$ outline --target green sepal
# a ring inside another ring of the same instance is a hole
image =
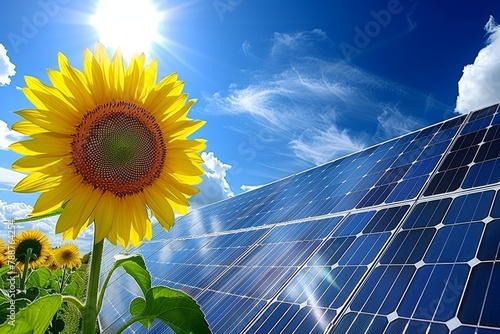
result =
[[[28,216],[28,217],[11,220],[11,222],[18,223],[30,222],[35,221],[46,218],[54,216],[59,215],[63,212],[63,207],[61,207],[49,213],[43,215],[33,216]]]

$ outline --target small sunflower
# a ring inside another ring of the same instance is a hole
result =
[[[0,239],[0,268],[6,266],[8,263],[8,259],[5,253],[6,251],[5,245],[3,239]]]
[[[48,261],[47,260],[46,267],[51,270],[50,271],[54,272],[60,268],[58,264],[53,259]]]
[[[25,119],[13,124],[13,129],[32,138],[10,145],[11,149],[24,156],[12,165],[15,170],[31,173],[14,187],[16,192],[41,192],[32,213],[35,217],[65,207],[56,224],[56,233],[63,233],[64,239],[74,239],[93,222],[96,243],[106,238],[114,244],[120,243],[126,248],[131,241],[136,247],[144,238],[151,239],[152,229],[147,207],[167,231],[174,223],[174,211],[186,213],[189,206],[188,199],[199,191],[194,186],[201,181],[203,159],[198,155],[205,147],[205,140],[188,138],[205,123],[187,118],[188,111],[195,102],[182,93],[184,83],[178,80],[176,72],[157,82],[157,59],[146,65],[144,54],[134,55],[127,68],[119,51],[110,59],[104,46],[98,43],[93,54],[88,48],[84,53],[83,72],[72,67],[64,54],[59,54],[59,70],[47,70],[52,86],[46,85],[34,77],[26,77],[27,86],[22,91],[35,107],[16,112]]]
[[[22,270],[24,266],[28,249],[32,248],[32,256],[29,261],[29,268],[35,268],[44,265],[51,253],[51,246],[48,237],[43,233],[38,230],[32,229],[34,230],[29,230],[23,231],[15,236],[13,245],[15,253],[15,258],[18,267]]]
[[[80,261],[80,255],[78,247],[74,244],[68,243],[54,249],[53,254],[55,262],[59,267],[64,267],[73,268],[77,266]]]
[[[6,249],[5,245],[4,240],[0,238],[0,256],[5,255]]]
[[[53,272],[59,269],[59,265],[56,262],[54,256],[54,250],[56,249],[52,249],[51,252],[50,256],[47,259],[45,266]]]
[[[79,259],[76,259],[75,264],[75,268],[77,269],[81,267],[82,266],[82,262],[81,258],[77,258]]]

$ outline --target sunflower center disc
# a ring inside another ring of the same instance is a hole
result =
[[[32,250],[32,256],[29,262],[35,261],[41,255],[42,247],[41,243],[37,240],[31,239],[26,239],[28,240],[21,241],[16,249],[15,253],[15,257],[19,262],[23,263],[26,261],[26,257],[28,249],[31,248]]]
[[[86,182],[104,191],[109,191],[118,196],[123,196],[140,192],[146,186],[150,185],[160,174],[164,164],[166,153],[165,145],[161,130],[152,115],[146,110],[133,103],[122,101],[113,101],[98,106],[86,114],[78,126],[72,144],[73,165]]]
[[[73,256],[74,257],[72,252],[68,250],[67,250],[63,252],[62,251],[61,257],[65,262],[73,260]]]

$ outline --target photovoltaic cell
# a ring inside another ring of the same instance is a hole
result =
[[[164,285],[184,291],[196,299],[215,333],[500,333],[497,301],[500,297],[500,199],[497,193],[500,188],[500,116],[496,105],[469,114],[456,117],[291,176],[223,201],[193,211],[179,219],[167,234],[157,223],[154,227],[154,240],[129,251],[142,254],[151,273],[153,285]],[[128,318],[128,304],[143,292],[121,268],[111,278],[100,316],[101,329],[106,333],[114,333]],[[121,249],[106,245],[103,270],[111,268],[114,256]],[[149,333],[173,333],[164,323],[155,321]],[[143,333],[147,330],[136,322],[130,332]]]
[[[407,329],[401,332],[410,332],[408,328],[415,328],[415,333],[426,333],[431,327],[440,328],[442,332],[447,333],[468,324],[474,324],[477,328],[486,327],[500,327],[500,323],[492,315],[498,313],[498,306],[492,298],[500,292],[496,287],[491,284],[498,274],[494,269],[494,263],[481,263],[488,257],[480,254],[479,249],[488,247],[498,253],[500,234],[492,235],[486,241],[487,246],[483,246],[485,241],[482,237],[494,222],[489,215],[495,192],[491,190],[459,196],[453,200],[447,198],[419,203],[411,213],[382,256],[378,264],[367,278],[349,307],[349,311],[343,317],[333,333],[369,333],[373,325],[366,325],[363,330],[352,325],[356,319],[374,315],[385,316],[387,320],[387,330],[393,331],[404,325]],[[403,323],[400,319],[407,319]]]

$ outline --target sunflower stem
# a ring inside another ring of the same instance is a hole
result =
[[[99,280],[102,256],[103,251],[104,239],[99,242],[94,244],[91,255],[90,271],[89,273],[86,299],[82,314],[83,321],[82,328],[83,333],[89,334],[96,333],[96,329],[98,313],[97,306],[97,299],[99,287]]]
[[[20,289],[22,292],[25,288],[25,285],[27,277],[29,265],[32,254],[32,248],[28,248],[27,251],[25,258],[25,260],[23,272],[20,283]]]
[[[61,279],[60,290],[61,295],[63,292],[63,287],[66,274],[66,266],[64,266],[63,270],[63,274]]]
[[[116,262],[115,264],[109,272],[103,284],[100,293],[99,291],[99,295],[97,305],[97,312],[100,312],[100,310],[102,306],[103,299],[106,287],[113,273],[116,268]]]
[[[84,307],[80,300],[73,296],[67,295],[63,295],[62,297],[62,301],[65,302],[71,303],[78,308],[78,309],[81,313]]]

